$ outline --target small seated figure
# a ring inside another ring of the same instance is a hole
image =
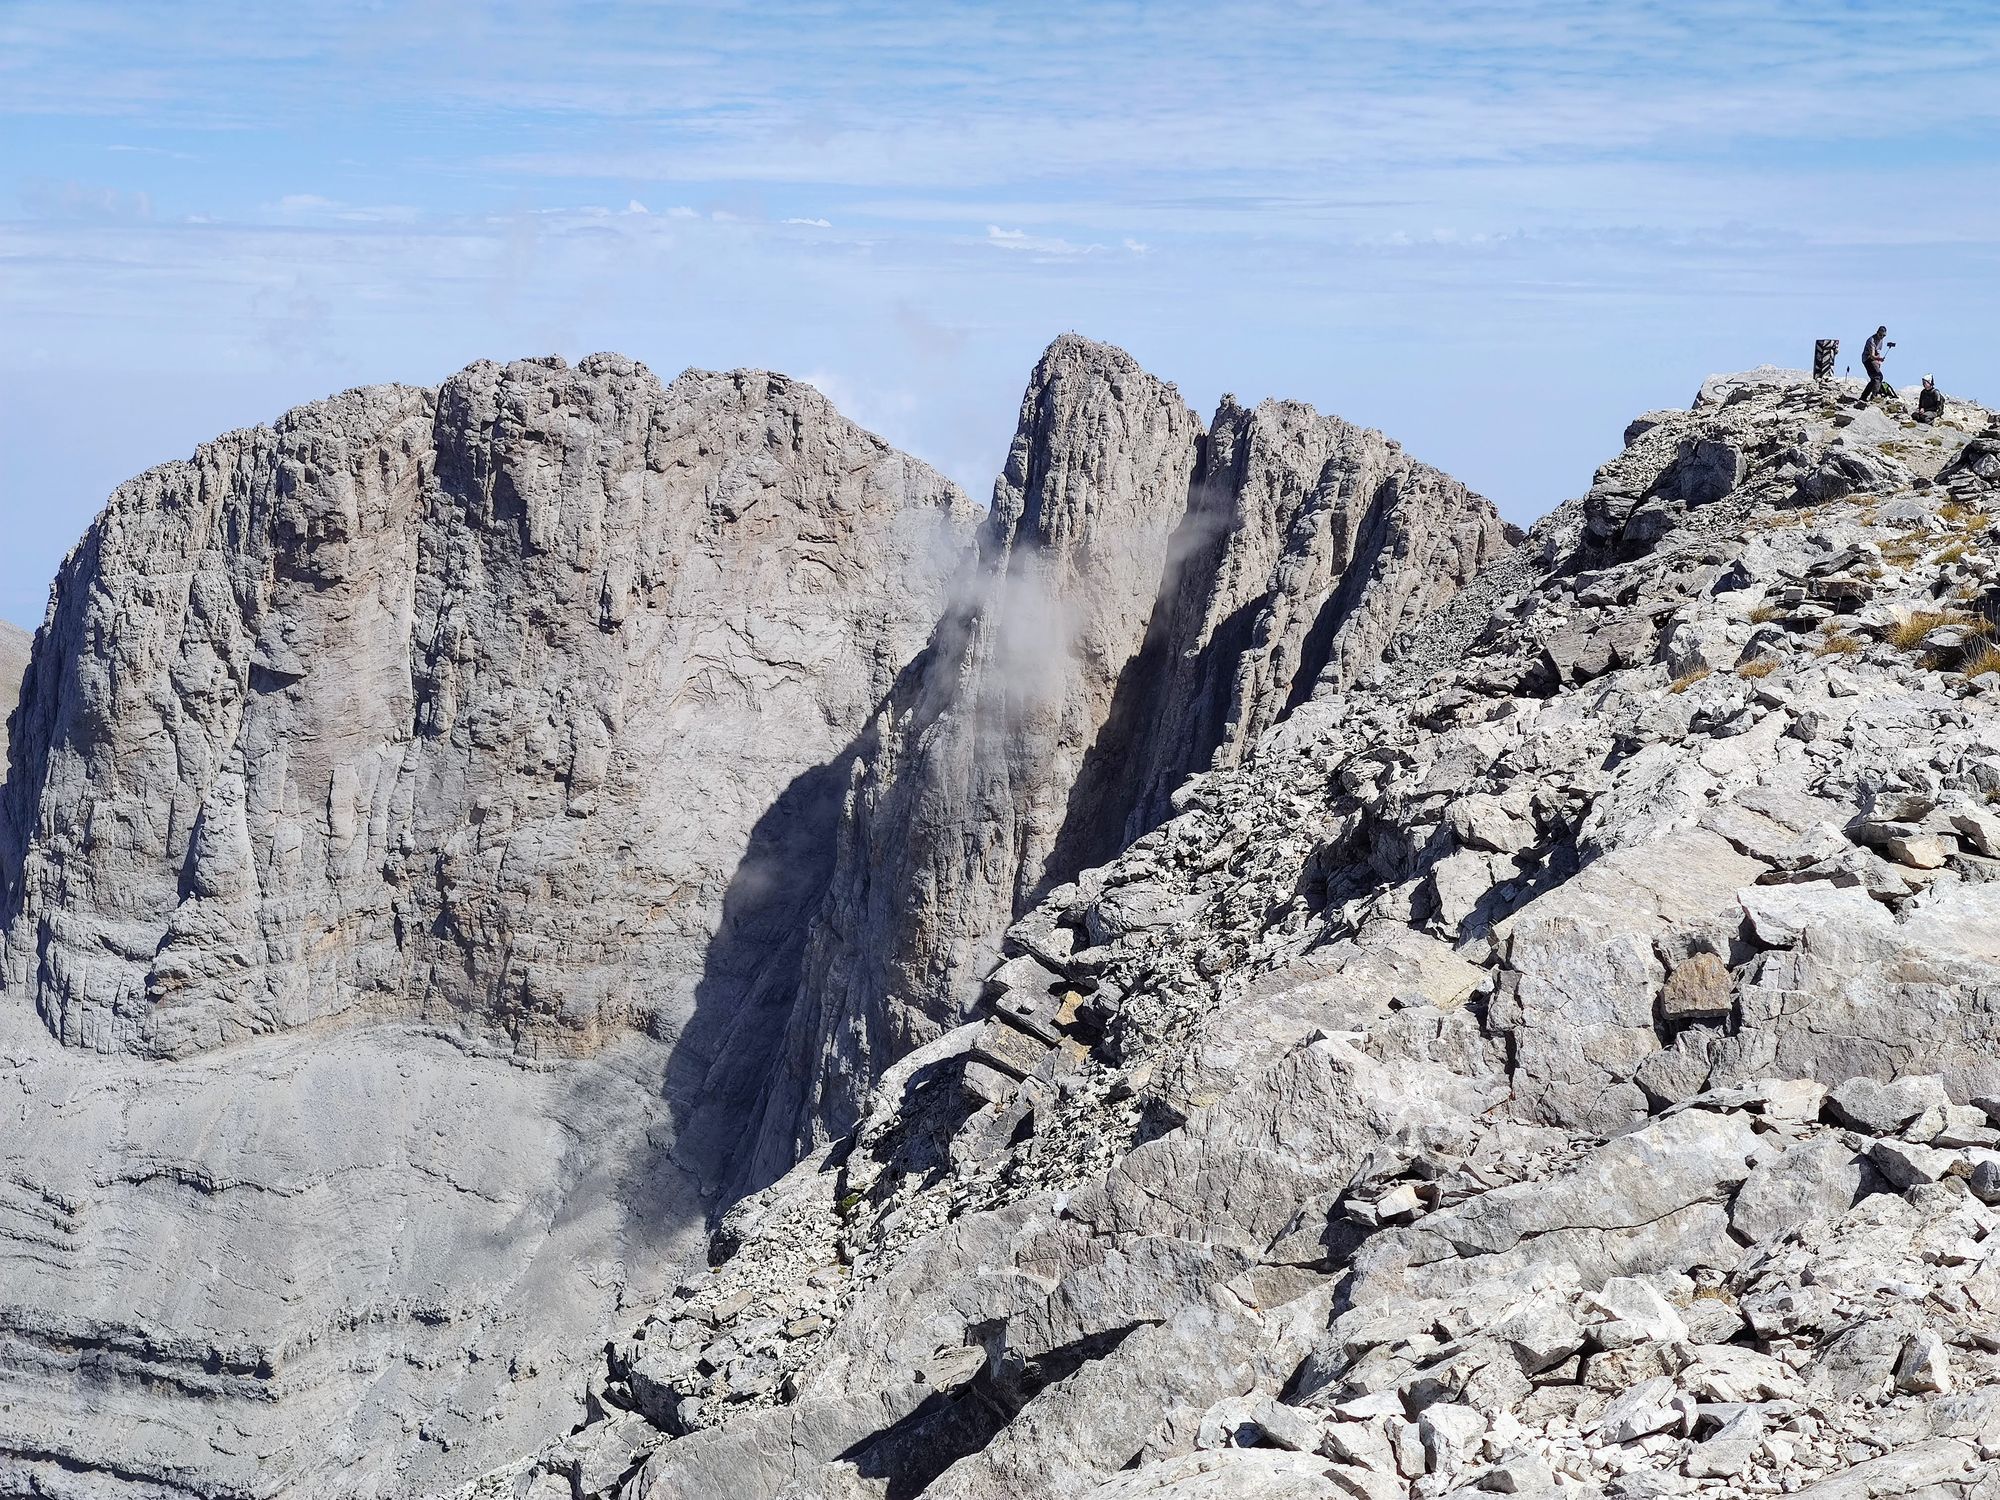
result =
[[[1935,423],[1942,415],[1944,410],[1944,399],[1935,384],[1935,376],[1925,375],[1915,414],[1915,421],[1925,424]]]

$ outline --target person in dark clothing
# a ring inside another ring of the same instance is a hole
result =
[[[1863,404],[1891,393],[1883,377],[1883,367],[1887,349],[1895,347],[1894,343],[1886,339],[1887,330],[1884,324],[1864,344],[1862,360],[1869,379],[1860,399]]]
[[[1936,387],[1934,376],[1926,375],[1923,380],[1914,420],[1924,424],[1933,424],[1943,415],[1944,399]]]

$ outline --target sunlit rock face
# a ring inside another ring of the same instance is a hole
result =
[[[763,372],[691,373],[665,386],[631,360],[474,365],[440,387],[355,390],[220,440],[124,485],[63,567],[21,696],[0,818],[10,1185],[0,1215],[0,1446],[35,1484],[81,1474],[207,1494],[266,1493],[299,1475],[307,1493],[389,1493],[467,1472],[582,1413],[577,1366],[629,1298],[672,1284],[728,1165],[688,1133],[695,1103],[737,1086],[746,1108],[771,1050],[754,1025],[759,995],[791,997],[807,908],[825,881],[852,743],[936,623],[977,514],[949,482],[845,421],[812,389]]]

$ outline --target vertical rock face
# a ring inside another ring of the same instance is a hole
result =
[[[1448,597],[1507,541],[1492,507],[1456,481],[1412,461],[1392,441],[1295,403],[1266,402],[1251,412],[1226,399],[1206,434],[1173,389],[1145,375],[1122,352],[1066,336],[1046,353],[1029,388],[968,597],[938,631],[916,677],[877,720],[863,749],[835,876],[819,919],[762,1164],[781,1169],[818,1130],[851,1129],[859,1094],[883,1063],[967,1014],[1008,921],[1046,890],[1110,856],[1167,815],[1170,793],[1189,774],[1233,761],[1285,712],[1320,688],[1339,689],[1380,660],[1394,635]],[[802,1076],[818,1097],[783,1097]]]
[[[6,973],[67,1042],[172,1057],[348,1012],[480,1020],[527,1048],[588,1046],[625,1022],[673,1033],[693,1008],[725,886],[757,822],[803,770],[835,760],[931,628],[968,510],[948,482],[841,421],[815,392],[763,374],[689,375],[664,389],[640,365],[601,355],[575,371],[544,363],[474,366],[436,392],[394,387],[355,392],[228,438],[126,485],[62,572],[44,646],[26,684],[5,800]],[[758,856],[777,887],[799,887],[829,835],[837,803],[823,799]]]
[[[1033,374],[972,569],[918,665],[871,726],[855,769],[832,882],[813,930],[805,980],[786,1038],[788,1065],[773,1075],[767,1136],[757,1155],[758,1171],[783,1170],[820,1120],[837,1132],[851,1125],[854,1102],[887,1062],[933,1032],[969,973],[989,955],[1017,906],[1042,887],[1069,817],[1068,792],[1096,745],[1124,670],[1141,649],[1201,441],[1201,425],[1172,386],[1148,376],[1123,352],[1069,336],[1050,347]]]
[[[1991,1500],[2000,1486],[2000,813],[1998,474],[1978,469],[1992,414],[1962,407],[1928,428],[1855,412],[1837,386],[1761,371],[1711,385],[1691,411],[1652,417],[1591,488],[1392,646],[1388,669],[1301,706],[1236,761],[1178,788],[1170,820],[1050,895],[1015,925],[989,1013],[896,1062],[868,1097],[854,1134],[729,1211],[713,1264],[606,1352],[606,1388],[625,1404],[478,1492],[610,1500],[833,1500],[880,1493],[931,1500],[1292,1500],[1792,1494],[1820,1499]],[[1877,488],[1827,501],[1831,472]]]
[[[7,744],[7,723],[17,700],[19,687],[27,667],[32,641],[30,634],[6,622],[0,622],[0,778],[4,778],[4,760]]]
[[[1124,838],[1134,838],[1167,816],[1169,795],[1190,774],[1235,763],[1283,714],[1320,691],[1342,690],[1382,660],[1392,641],[1452,595],[1509,542],[1496,512],[1459,482],[1409,458],[1394,441],[1294,402],[1267,401],[1247,410],[1227,396],[1216,413],[1183,530],[1182,563],[1166,584],[1156,619],[1159,671],[1145,733],[1127,775],[1131,811]],[[1100,861],[1114,851],[1100,847],[1089,853]]]
[[[953,485],[840,418],[814,390],[764,373],[689,374],[664,387],[640,365],[599,355],[573,370],[554,360],[471,367],[435,391],[395,386],[349,393],[219,441],[124,486],[64,567],[22,696],[0,808],[7,1184],[0,1198],[0,1455],[0,1493],[112,1475],[206,1494],[407,1493],[464,1475],[580,1414],[576,1362],[612,1327],[620,1300],[668,1283],[697,1247],[720,1167],[690,1130],[745,997],[795,984],[802,921],[826,876],[851,743],[932,630],[977,515]]]

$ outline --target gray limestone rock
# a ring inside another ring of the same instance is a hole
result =
[[[32,1471],[191,1477],[208,1493],[424,1487],[461,1478],[579,1414],[579,1360],[690,1258],[770,1050],[764,1006],[789,999],[803,942],[795,911],[824,881],[850,746],[942,610],[972,512],[951,484],[845,421],[812,388],[759,372],[689,373],[666,387],[630,360],[475,365],[433,391],[394,386],[351,392],[218,441],[123,486],[63,568],[22,694],[0,813],[11,1209],[0,1290],[9,1312],[0,1448],[35,1454]]]
[[[18,700],[19,689],[26,673],[32,641],[28,633],[5,621],[0,621],[0,783],[6,778],[7,734],[6,721],[10,718]]]
[[[434,392],[394,386],[352,392],[212,443],[123,487],[65,565],[23,697],[0,829],[7,882],[5,976],[67,1043],[176,1057],[329,1019],[400,1016],[491,1031],[525,1053],[587,1050],[623,1026],[674,1038],[703,1010],[692,1045],[713,1049],[799,942],[772,911],[810,898],[824,869],[852,739],[919,648],[944,598],[970,513],[949,483],[842,420],[812,388],[760,373],[689,373],[664,388],[641,365],[603,354],[572,370],[555,361],[473,366]],[[740,934],[737,956],[708,951],[723,923]]]
[[[773,1166],[850,1127],[859,1099],[886,1059],[962,1020],[1006,928],[1028,905],[1168,817],[1170,796],[1188,775],[1238,761],[1289,708],[1357,679],[1505,544],[1493,508],[1457,482],[1408,458],[1394,442],[1294,403],[1268,402],[1249,412],[1226,400],[1207,433],[1176,391],[1117,350],[1068,335],[1049,347],[1031,379],[970,578],[924,655],[878,717],[860,753],[829,894],[816,922],[779,1088],[768,1102],[760,1158]],[[1172,902],[1116,891],[1093,904],[1088,933],[1094,945],[1176,919]]]

